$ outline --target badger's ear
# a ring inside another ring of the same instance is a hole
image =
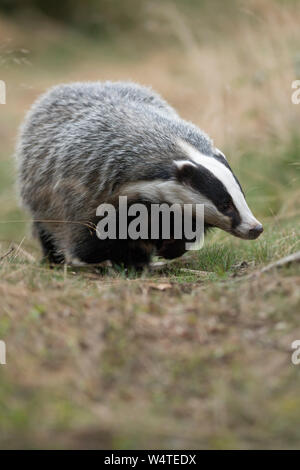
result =
[[[225,159],[227,162],[227,159],[224,153],[222,152],[217,148],[215,148],[215,152],[214,152],[216,157],[220,157]]]
[[[181,182],[183,182],[183,181],[191,178],[195,171],[195,169],[198,166],[189,160],[176,160],[174,161],[175,169],[175,174],[177,179]]]

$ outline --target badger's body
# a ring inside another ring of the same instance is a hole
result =
[[[161,255],[169,258],[180,255],[185,251],[181,240],[174,242],[130,240],[99,240],[92,228],[97,221],[96,210],[101,203],[115,202],[118,196],[126,194],[131,202],[140,201],[147,203],[205,203],[205,225],[219,227],[243,238],[255,238],[262,230],[246,204],[242,191],[223,154],[213,147],[212,141],[202,131],[192,124],[181,119],[172,107],[150,89],[131,83],[78,83],[57,86],[41,97],[30,110],[22,127],[17,152],[20,191],[22,200],[33,216],[35,232],[40,239],[45,256],[55,262],[71,262],[94,263],[109,259],[115,262],[134,265],[147,263],[155,250]]]

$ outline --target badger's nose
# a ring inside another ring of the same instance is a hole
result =
[[[257,224],[254,228],[250,229],[248,234],[249,238],[250,239],[254,239],[258,238],[261,233],[263,232],[263,228],[262,224]]]

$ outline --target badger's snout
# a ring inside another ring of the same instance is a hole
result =
[[[248,234],[248,238],[250,239],[254,239],[258,238],[263,231],[263,227],[262,224],[259,223],[253,228],[249,230]]]
[[[240,238],[247,240],[253,240],[258,238],[262,233],[264,229],[262,224],[258,222],[257,222],[248,228],[238,227],[230,232],[234,235]]]

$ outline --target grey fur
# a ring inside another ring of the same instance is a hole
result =
[[[73,223],[94,220],[96,207],[102,202],[106,202],[125,184],[142,180],[152,180],[170,174],[174,169],[173,161],[184,157],[176,143],[177,138],[185,140],[207,155],[211,155],[213,151],[212,143],[208,136],[192,124],[181,119],[173,108],[151,89],[133,83],[119,82],[61,84],[51,89],[39,98],[28,113],[21,129],[17,152],[20,192],[23,203],[29,210],[36,221],[40,220],[46,233],[50,234],[58,250],[69,259],[73,251],[74,243],[81,243],[80,226],[74,231]]]

